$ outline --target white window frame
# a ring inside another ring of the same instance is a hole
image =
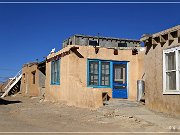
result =
[[[180,46],[177,47],[174,47],[169,49],[163,50],[163,94],[180,94],[180,84],[179,79],[180,81],[180,66],[179,68],[180,62],[179,64],[180,60],[178,55],[180,55],[178,52],[179,50],[180,52]],[[166,70],[167,72],[166,67],[166,54],[170,53],[171,52],[175,52],[176,66],[176,70],[175,68],[176,74],[176,90],[167,90],[166,85],[166,80],[167,82],[166,77]]]

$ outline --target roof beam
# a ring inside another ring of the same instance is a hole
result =
[[[156,38],[152,38],[152,45],[157,45],[158,44],[156,40],[154,39]]]
[[[180,35],[180,30],[177,30],[177,36],[179,39]]]
[[[171,33],[168,33],[168,39],[169,41],[173,41],[174,39]]]
[[[167,41],[165,39],[161,34],[159,38],[160,38],[160,43],[165,43]]]

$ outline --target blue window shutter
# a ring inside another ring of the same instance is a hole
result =
[[[87,84],[90,86],[98,86],[99,84],[99,64],[98,60],[88,60],[88,68],[86,69],[88,69],[87,73],[88,71],[87,75],[88,74],[87,80]]]
[[[54,73],[53,68],[53,61],[51,61],[51,84],[55,83],[53,81],[53,71]]]
[[[57,62],[57,83],[60,84],[60,58]]]

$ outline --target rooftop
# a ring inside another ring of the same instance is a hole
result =
[[[80,34],[75,34],[70,37],[74,37],[72,36],[80,37],[93,38],[106,39],[112,40],[123,41],[131,41],[140,43],[140,40],[131,39],[121,38],[109,37],[99,36],[95,36]],[[68,40],[67,38],[66,40],[62,41],[64,42]]]
[[[143,41],[144,41],[151,37],[152,38],[159,37],[157,36],[163,35],[174,32],[180,30],[180,25],[179,25],[172,27],[168,29],[163,30],[159,32],[152,34],[143,34],[140,40]]]
[[[180,25],[179,25],[172,27],[168,29],[155,33],[151,36],[156,37],[160,35],[164,35],[170,32],[172,32],[176,31],[180,29]]]

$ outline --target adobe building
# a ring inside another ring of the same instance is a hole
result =
[[[45,86],[46,70],[46,66],[45,61],[41,61],[43,62],[35,62],[24,64],[22,70],[21,88],[21,92],[23,96],[28,96],[32,97],[43,96],[45,92]]]
[[[46,67],[46,87],[45,98],[49,100],[61,101],[65,102],[69,105],[72,105],[80,107],[93,108],[97,108],[103,105],[103,100],[108,100],[112,98],[121,98],[131,100],[136,100],[137,96],[137,80],[141,79],[143,75],[144,71],[144,47],[140,47],[140,41],[136,40],[123,39],[104,37],[97,37],[82,35],[75,35],[64,41],[63,45],[63,49],[55,53],[52,53],[47,56]]]
[[[145,44],[146,48],[145,59],[145,98],[146,104],[149,108],[157,111],[164,112],[172,114],[180,114],[180,27],[179,25],[169,29],[155,33],[151,35],[144,35],[141,39]]]

